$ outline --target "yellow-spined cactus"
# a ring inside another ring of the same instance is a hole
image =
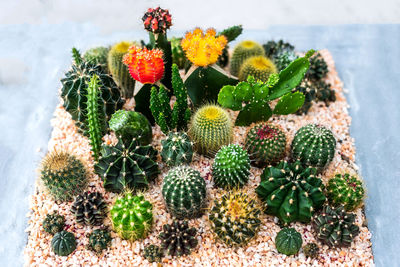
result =
[[[230,71],[232,75],[238,76],[239,74],[240,69],[242,65],[246,60],[247,59],[253,56],[263,56],[264,54],[264,50],[262,46],[256,42],[248,40],[247,40],[238,44],[234,49],[231,60],[230,65]]]
[[[269,76],[273,73],[277,73],[277,69],[274,63],[269,59],[263,56],[254,56],[249,58],[243,63],[243,64],[240,69],[238,77],[240,81],[245,81],[249,75],[253,76],[256,80],[262,80],[260,81],[265,82],[267,81]]]

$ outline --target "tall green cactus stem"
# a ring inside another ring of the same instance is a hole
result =
[[[296,133],[291,146],[292,156],[295,160],[299,160],[307,166],[311,166],[316,168],[321,172],[333,159],[335,154],[336,142],[335,138],[330,130],[325,127],[321,125],[313,124],[309,124],[299,129]]]
[[[263,82],[267,82],[270,75],[274,73],[277,73],[277,68],[273,62],[269,59],[263,56],[252,56],[244,61],[240,69],[238,77],[240,81],[245,81],[249,75],[253,76],[256,80],[259,80]]]
[[[174,166],[184,164],[190,164],[192,160],[193,153],[192,146],[193,144],[185,133],[174,132],[170,132],[167,137],[167,138],[161,141],[162,147],[161,156],[163,161],[169,166]]]
[[[110,48],[101,46],[93,48],[92,48],[88,50],[84,53],[83,58],[84,60],[96,65],[98,64],[102,66],[105,71],[108,71],[107,64],[107,59]]]
[[[201,177],[199,172],[187,166],[183,165],[171,169],[164,178],[162,188],[162,194],[167,207],[170,213],[179,219],[184,218],[190,218],[200,216],[205,205],[206,195],[206,184],[203,178]]]
[[[296,221],[305,222],[309,222],[315,210],[321,208],[326,199],[322,191],[324,186],[321,180],[315,176],[317,170],[313,168],[303,168],[300,162],[290,163],[282,161],[275,167],[268,167],[262,172],[260,185],[257,187],[256,192],[260,198],[266,205],[265,213],[277,216],[284,224]]]
[[[302,245],[302,241],[301,234],[298,232],[293,228],[283,228],[277,235],[275,240],[275,244],[278,251],[279,252],[288,256],[297,254],[299,251]]]
[[[216,155],[212,167],[212,174],[215,185],[219,187],[226,188],[230,188],[243,187],[247,183],[250,173],[250,161],[249,157],[247,153],[240,145],[234,144],[230,144],[221,148]]]
[[[233,136],[233,124],[227,111],[219,106],[215,105],[205,105],[200,108],[197,111],[193,116],[190,124],[188,133],[194,143],[196,149],[200,154],[213,155],[224,145],[231,143]]]
[[[153,207],[151,203],[145,199],[143,195],[137,195],[133,196],[131,192],[127,192],[117,198],[110,211],[111,219],[112,226],[114,231],[123,239],[134,241],[138,239],[146,237],[152,227],[153,219],[152,209]]]
[[[248,41],[243,41],[236,46],[233,51],[232,58],[231,56],[230,70],[231,74],[235,76],[238,76],[243,63],[249,58],[253,56],[262,56],[264,55],[264,51],[263,47],[259,44],[253,41],[247,40]]]
[[[364,190],[363,186],[362,181],[358,179],[354,176],[349,176],[351,175],[347,173],[343,175],[341,174],[336,174],[335,177],[331,178],[328,183],[327,188],[327,196],[330,203],[335,206],[342,205],[348,211],[352,211],[362,204],[364,196]]]

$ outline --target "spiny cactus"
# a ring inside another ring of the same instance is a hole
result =
[[[246,137],[245,146],[251,158],[253,163],[257,166],[264,166],[269,164],[273,164],[283,159],[285,155],[286,141],[286,136],[280,126],[269,123],[260,123],[252,127],[248,132]]]
[[[185,133],[174,132],[170,132],[167,137],[167,138],[161,141],[162,147],[161,156],[163,161],[169,166],[173,166],[183,164],[190,164],[192,160],[193,153],[192,146],[193,144]]]
[[[262,80],[260,81],[266,82],[271,74],[276,73],[277,73],[277,69],[274,63],[269,59],[263,56],[252,56],[244,61],[241,67],[239,72],[238,77],[240,81],[245,81],[249,75],[253,76],[256,80]]]
[[[315,210],[321,208],[326,199],[323,190],[324,186],[321,180],[315,176],[317,170],[313,168],[303,168],[301,163],[298,161],[294,163],[289,163],[285,161],[281,161],[276,167],[269,166],[262,172],[260,185],[257,187],[256,192],[260,198],[265,204],[265,213],[277,216],[285,225],[294,221],[309,222]]]
[[[272,40],[267,42],[267,43],[263,45],[263,49],[265,50],[265,55],[269,58],[273,60],[274,60],[284,53],[293,54],[294,54],[294,51],[295,47],[289,43],[282,41],[284,40],[274,41]]]
[[[226,188],[230,188],[241,187],[247,183],[250,173],[250,161],[249,157],[247,153],[240,145],[234,144],[230,144],[221,148],[216,155],[212,167],[212,174],[215,185],[219,187]]]
[[[314,215],[313,220],[313,226],[319,240],[331,247],[345,247],[349,246],[354,239],[359,233],[359,227],[354,224],[355,218],[355,214],[351,213],[346,213],[343,206],[335,208],[328,206],[324,206],[320,214]]]
[[[240,69],[245,60],[253,56],[262,56],[264,55],[264,51],[262,46],[254,41],[247,40],[240,43],[234,48],[233,53],[231,58],[230,69],[231,74],[238,77]]]
[[[101,46],[93,48],[92,48],[88,50],[84,53],[83,58],[84,60],[91,63],[95,65],[101,65],[106,72],[107,70],[107,59],[110,48]]]
[[[312,57],[310,59],[310,67],[306,75],[309,79],[317,81],[321,80],[326,77],[327,73],[329,72],[327,64],[324,59],[319,52]]]
[[[130,143],[126,144],[119,138],[118,143],[114,146],[109,146],[105,145],[102,147],[101,156],[95,166],[95,172],[102,178],[104,187],[107,191],[116,192],[122,192],[125,188],[134,189],[140,189],[148,187],[149,182],[155,179],[159,172],[158,165],[156,161],[157,157],[157,151],[151,146],[141,146],[135,137]]]
[[[146,237],[151,228],[153,222],[152,205],[150,202],[145,199],[143,195],[137,195],[133,196],[131,192],[126,192],[117,198],[110,211],[112,226],[114,231],[123,239],[134,241],[138,239]]]
[[[317,244],[313,243],[308,243],[303,247],[303,251],[305,256],[311,258],[317,258],[319,254],[319,248]]]
[[[219,106],[210,104],[203,106],[196,111],[191,120],[188,133],[194,143],[196,149],[199,153],[213,155],[224,145],[228,144],[232,141],[233,135],[233,124],[227,111]]]
[[[273,58],[272,59],[278,71],[280,71],[286,68],[290,63],[298,58],[294,52],[285,52],[281,54],[280,54]]]
[[[63,231],[56,233],[53,238],[51,242],[51,246],[55,254],[61,256],[67,256],[73,252],[76,248],[76,242],[74,234],[70,232],[63,230]]]
[[[283,228],[277,235],[275,240],[275,244],[278,251],[280,253],[290,256],[290,255],[294,255],[298,253],[302,245],[302,238],[300,233],[298,232],[293,228]]]
[[[110,247],[112,239],[111,236],[110,232],[108,230],[100,229],[95,229],[89,236],[88,235],[89,239],[88,249],[90,249],[99,254],[109,247]]]
[[[177,218],[191,218],[199,216],[201,214],[206,202],[206,184],[203,178],[201,177],[199,172],[187,166],[182,165],[171,169],[163,179],[162,194],[166,205],[170,213]]]
[[[65,217],[61,215],[60,215],[56,212],[51,213],[53,214],[47,214],[42,224],[43,228],[46,232],[51,234],[53,235],[63,230],[63,229],[65,225]]]
[[[163,253],[160,247],[153,244],[152,244],[145,246],[143,251],[143,255],[150,263],[157,262],[161,262],[163,255]]]
[[[75,216],[77,223],[82,224],[93,226],[101,225],[106,215],[107,205],[102,196],[100,192],[86,192],[76,197],[71,209],[71,213]]]
[[[292,142],[291,147],[292,156],[295,160],[299,160],[307,166],[311,166],[316,168],[321,171],[332,161],[335,154],[336,140],[332,132],[324,126],[315,124],[309,124],[304,126],[297,131]]]
[[[73,155],[67,152],[61,151],[54,151],[48,153],[42,161],[41,172],[41,179],[51,195],[53,196],[55,200],[63,202],[72,200],[74,196],[78,195],[86,188],[88,181],[85,167],[81,161]]]
[[[159,237],[161,240],[161,247],[167,251],[167,253],[173,257],[177,256],[178,257],[184,255],[189,255],[193,249],[197,246],[198,242],[196,236],[197,231],[195,227],[189,228],[188,221],[175,221],[171,224],[165,224],[163,227],[163,232],[160,233]]]
[[[214,205],[209,212],[209,219],[211,223],[211,228],[223,242],[230,246],[243,245],[250,241],[256,234],[262,221],[259,218],[261,211],[257,205],[255,200],[251,198],[245,193],[232,191],[224,195],[219,199],[214,201]]]
[[[100,121],[105,118],[102,118],[99,113],[99,92],[100,94],[98,76],[93,74],[89,82],[87,91],[88,91],[87,97],[86,110],[89,139],[90,143],[93,154],[94,160],[97,161],[99,156],[102,139],[101,126],[105,123]]]
[[[336,174],[335,177],[331,178],[328,183],[327,188],[327,195],[329,202],[335,206],[339,205],[343,205],[347,211],[351,211],[355,209],[362,204],[364,196],[364,190],[363,186],[362,181],[358,179],[354,176],[349,176],[351,175],[347,173],[343,175],[341,174]]]

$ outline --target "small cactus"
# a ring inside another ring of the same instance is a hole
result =
[[[86,192],[76,197],[71,209],[71,213],[75,216],[77,223],[95,226],[101,225],[106,215],[107,205],[102,196],[100,192]]]
[[[51,242],[51,246],[55,254],[61,256],[67,256],[73,252],[76,248],[76,242],[74,234],[70,232],[63,230],[63,231],[56,233],[53,238]]]
[[[177,256],[178,257],[184,255],[189,255],[192,249],[196,247],[198,243],[196,236],[197,231],[195,227],[189,228],[188,221],[175,221],[171,224],[165,224],[163,227],[163,232],[160,233],[159,237],[161,240],[161,247],[167,251],[167,253],[173,257]]]
[[[43,228],[46,232],[51,234],[53,235],[63,230],[63,229],[65,225],[65,217],[61,215],[60,215],[56,212],[55,212],[51,214],[47,214],[42,224]]]
[[[246,81],[249,75],[253,76],[256,80],[260,80],[264,82],[266,82],[271,74],[276,73],[277,73],[277,68],[273,62],[269,59],[263,56],[252,56],[244,61],[241,67],[239,72],[238,77],[240,81]]]
[[[101,46],[99,47],[91,48],[84,53],[83,58],[86,61],[96,65],[100,65],[105,69],[103,70],[107,70],[107,59],[110,48]]]
[[[364,196],[364,190],[363,186],[362,181],[358,179],[354,176],[351,176],[347,173],[343,175],[337,173],[334,177],[329,180],[327,188],[327,196],[330,203],[335,206],[339,205],[343,205],[347,211],[352,211],[362,204]]]
[[[311,258],[317,258],[319,254],[319,248],[317,244],[313,243],[308,243],[303,247],[303,251],[305,256]]]
[[[192,147],[192,143],[189,138],[185,133],[174,132],[170,132],[165,140],[161,140],[162,147],[161,156],[163,161],[169,166],[174,166],[182,164],[190,164],[192,160],[193,152]]]
[[[161,262],[163,255],[163,253],[160,247],[153,244],[152,244],[145,246],[143,251],[143,255],[150,263],[157,262]]]
[[[324,59],[319,52],[312,57],[310,59],[310,67],[306,75],[306,77],[310,79],[310,80],[319,81],[326,77],[327,73],[329,72],[327,64]]]
[[[289,43],[282,40],[277,41],[273,41],[271,40],[264,44],[263,47],[265,51],[265,55],[269,58],[275,61],[275,59],[285,53],[294,54],[295,47]]]
[[[111,236],[110,232],[108,230],[96,229],[89,235],[89,241],[88,248],[99,254],[109,247],[110,247],[112,239]]]
[[[263,56],[264,54],[264,50],[262,46],[256,42],[247,40],[248,41],[243,41],[236,46],[233,51],[230,64],[230,71],[232,75],[237,76],[239,75],[239,72],[242,65],[245,61],[247,59],[253,56]]]
[[[284,254],[288,256],[297,254],[299,251],[302,245],[302,238],[300,233],[298,232],[293,228],[283,228],[277,235],[275,240],[275,244],[278,251],[280,253]]]

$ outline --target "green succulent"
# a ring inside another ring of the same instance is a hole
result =
[[[65,217],[61,215],[60,215],[56,212],[51,213],[53,214],[47,214],[42,224],[43,228],[46,232],[54,235],[55,234],[63,230],[63,229],[65,225]]]
[[[294,255],[298,253],[302,245],[302,241],[301,234],[298,232],[293,228],[283,228],[277,235],[275,240],[275,244],[278,251],[280,253],[290,256],[290,255]]]
[[[110,232],[107,230],[101,229],[97,229],[93,231],[92,231],[90,235],[89,236],[89,241],[88,248],[99,254],[109,247],[110,247],[112,239],[111,236]]]

